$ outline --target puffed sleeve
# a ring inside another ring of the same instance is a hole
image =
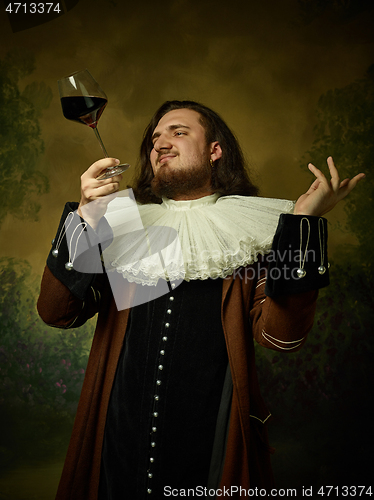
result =
[[[112,242],[112,231],[105,218],[101,219],[95,232],[77,213],[78,203],[68,202],[65,206],[52,246],[47,259],[47,264],[43,274],[40,293],[37,304],[39,314],[45,323],[61,328],[68,328],[80,326],[98,311],[104,288],[109,288],[107,277],[104,272],[101,257],[101,251]]]
[[[250,315],[251,319],[253,335],[258,343],[268,348],[284,352],[293,352],[299,350],[305,342],[308,334],[313,325],[315,311],[319,288],[329,285],[329,275],[327,251],[327,222],[325,218],[287,214],[281,214],[272,249],[259,266],[258,278],[255,287]]]
[[[111,228],[105,218],[101,219],[95,231],[77,214],[78,203],[72,202],[68,202],[65,206],[56,235],[52,243],[52,247],[47,259],[47,266],[55,277],[59,280],[78,298],[83,300],[96,274],[100,274],[104,272],[101,259],[101,251],[105,249],[111,242],[113,237]]]
[[[327,220],[321,217],[286,214],[281,214],[276,232],[273,241],[272,249],[266,259],[268,264],[265,294],[270,297],[293,294],[315,290],[325,287],[329,284],[329,275],[327,249]]]

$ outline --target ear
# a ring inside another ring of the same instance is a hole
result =
[[[222,156],[222,150],[220,145],[218,141],[216,141],[210,144],[211,158],[213,161],[213,162],[221,158]]]

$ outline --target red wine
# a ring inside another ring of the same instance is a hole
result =
[[[64,116],[68,119],[71,120],[86,124],[92,128],[95,128],[100,117],[107,103],[107,99],[101,97],[81,96],[68,96],[61,98],[61,103]]]

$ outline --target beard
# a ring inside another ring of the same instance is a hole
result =
[[[199,194],[199,192],[207,191],[207,187],[211,185],[211,169],[209,164],[197,165],[192,167],[175,169],[176,170],[171,169],[166,165],[161,167],[157,172],[151,182],[151,188],[153,193],[160,198],[165,197],[171,199],[181,195]]]

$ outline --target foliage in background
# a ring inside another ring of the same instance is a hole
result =
[[[37,300],[39,284],[31,274],[31,269],[28,263],[5,258],[0,260],[0,429],[0,466],[10,466],[14,461],[44,459],[51,456],[63,456],[75,414],[86,367],[93,331],[93,323],[89,322],[79,329],[64,330],[54,329],[45,325],[39,317],[35,305]]]
[[[21,91],[19,84],[19,80],[31,74],[35,68],[35,57],[23,49],[10,51],[4,59],[0,61],[0,197],[1,201],[0,210],[0,226],[7,214],[23,219],[37,220],[37,214],[40,208],[37,197],[48,191],[49,186],[47,177],[38,170],[38,161],[44,149],[44,145],[38,120],[43,109],[48,108],[52,98],[52,92],[43,82],[39,83],[34,82],[28,85]]]
[[[331,154],[341,174],[341,178],[352,177],[357,173],[364,172],[368,174],[365,180],[361,182],[358,188],[351,192],[345,203],[345,209],[347,213],[347,229],[357,236],[359,243],[358,248],[351,249],[352,254],[356,253],[368,274],[369,281],[374,282],[373,262],[374,258],[374,213],[373,209],[374,189],[374,182],[372,174],[374,162],[374,64],[368,70],[366,77],[341,89],[330,90],[319,99],[317,111],[318,124],[315,129],[315,140],[312,148],[307,154],[316,165],[325,165],[326,157]]]
[[[325,164],[327,156],[332,155],[342,178],[351,177],[360,172],[367,172],[367,176],[349,196],[345,204],[347,215],[347,229],[357,236],[359,244],[355,246],[346,245],[337,251],[330,267],[330,286],[320,291],[315,324],[303,349],[297,353],[287,355],[257,348],[261,385],[274,415],[274,439],[278,443],[283,461],[287,462],[288,441],[294,439],[293,463],[286,466],[279,464],[279,473],[284,486],[289,486],[291,480],[308,481],[314,476],[315,484],[352,484],[356,481],[370,478],[372,427],[370,417],[373,405],[373,364],[374,348],[372,334],[374,322],[374,278],[373,274],[374,228],[373,201],[374,179],[371,173],[374,163],[374,67],[370,67],[366,77],[343,88],[329,91],[319,99],[317,111],[318,122],[315,129],[315,141],[305,157],[317,165]]]

